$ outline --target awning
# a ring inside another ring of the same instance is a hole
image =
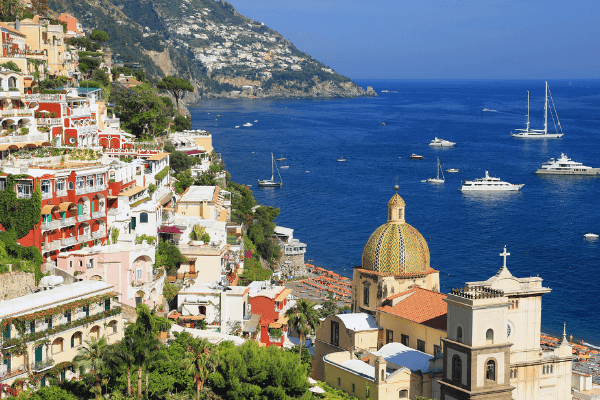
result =
[[[161,226],[158,231],[160,233],[164,233],[179,234],[183,233],[183,231],[177,227],[175,226]]]
[[[141,192],[145,190],[147,190],[147,188],[142,186],[137,186],[137,185],[132,188],[124,191],[119,194],[119,196],[125,196],[130,197]]]
[[[186,320],[203,320],[207,317],[204,315],[193,315],[183,316],[183,315],[179,318]]]
[[[172,313],[167,316],[169,317],[167,318],[176,320],[182,315],[176,311],[173,311]]]
[[[284,315],[285,316],[281,316],[278,320],[274,322],[269,324],[269,328],[273,328],[278,329],[285,325],[287,325],[289,317],[288,319],[288,317]]]
[[[54,210],[59,208],[59,206],[55,205],[44,205],[41,210],[41,214],[51,214]]]
[[[35,145],[39,147],[43,147],[41,146],[47,147],[52,145],[51,142],[44,140],[40,141],[38,141],[34,142]]]
[[[252,333],[257,331],[257,329],[261,316],[262,315],[256,314],[252,314],[249,320],[245,322],[243,328],[243,332],[248,332]]]
[[[206,152],[202,150],[192,150],[184,152],[188,155],[200,154]]]
[[[171,153],[157,153],[146,159],[148,161],[157,161],[161,160],[169,155]]]
[[[288,295],[293,292],[293,289],[285,289],[273,300],[276,302],[280,302],[284,301],[285,297],[286,299]]]
[[[168,194],[164,196],[158,202],[162,205],[166,204],[173,199],[171,194]]]
[[[12,144],[7,143],[5,144],[0,144],[0,151],[4,151],[8,150],[11,145]]]
[[[69,211],[67,210],[70,208],[72,207],[70,206],[75,206],[75,203],[69,202],[64,202],[59,205],[59,210],[63,212]]]

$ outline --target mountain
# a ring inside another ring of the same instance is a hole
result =
[[[227,1],[197,0],[50,0],[48,6],[55,12],[68,12],[78,18],[86,30],[101,29],[108,33],[114,59],[121,60],[127,65],[140,65],[148,75],[157,78],[167,75],[182,77],[191,81],[197,90],[185,100],[189,103],[201,98],[246,96],[253,95],[260,97],[353,97],[377,94],[371,90],[366,91],[351,81],[297,48],[280,34],[264,25],[241,15]]]

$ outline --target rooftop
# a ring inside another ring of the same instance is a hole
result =
[[[193,202],[208,201],[212,201],[215,193],[216,186],[190,186],[186,191],[181,198],[179,202]]]
[[[336,315],[344,324],[347,329],[357,332],[363,331],[374,330],[378,330],[379,328],[374,317],[368,314],[364,313],[350,313],[348,314],[338,314]]]
[[[379,351],[371,353],[375,356],[381,356],[385,358],[386,362],[394,364],[399,367],[405,367],[415,371],[429,372],[430,367],[429,360],[433,358],[433,356],[406,346],[397,342],[393,342],[383,346]]]
[[[446,331],[447,308],[447,303],[443,300],[448,296],[439,292],[435,292],[417,287],[408,290],[387,298],[391,303],[391,305],[387,305],[377,308],[378,311],[399,317],[427,326],[440,330]]]

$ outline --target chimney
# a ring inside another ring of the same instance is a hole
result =
[[[16,17],[15,26],[15,30],[19,31],[20,29],[20,22],[18,16]]]

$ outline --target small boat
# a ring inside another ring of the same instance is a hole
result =
[[[423,159],[423,156],[422,155],[418,155],[414,153],[408,158],[413,159]]]
[[[257,123],[258,121],[259,120],[254,120],[254,123]]]
[[[253,124],[249,122],[242,125],[245,127],[249,127],[253,126]]]
[[[281,155],[281,157],[276,159],[276,161],[286,161],[286,158]]]
[[[274,158],[272,153],[271,152],[272,166],[272,174],[271,179],[263,180],[258,179],[258,183],[259,187],[281,187],[282,185],[282,180]],[[274,170],[277,169],[280,180],[281,181],[274,181]]]
[[[583,165],[582,163],[574,161],[569,158],[562,152],[558,159],[552,158],[548,161],[540,165],[539,169],[536,172],[536,174],[547,174],[570,175],[600,175],[600,168],[595,168]]]
[[[337,162],[345,162],[347,161],[345,157],[346,156],[342,156],[342,157],[337,159]]]
[[[584,233],[584,238],[589,239],[598,239],[600,236],[600,235],[591,233],[586,233],[585,235]]]
[[[241,126],[237,125],[239,126],[235,126],[235,128],[239,128]]]
[[[459,189],[461,191],[488,191],[492,192],[503,191],[517,191],[521,189],[525,184],[513,184],[506,182],[500,180],[500,178],[494,177],[490,177],[488,171],[485,171],[485,177],[469,181],[469,180],[464,181]]]
[[[544,130],[534,130],[530,129],[529,112],[529,92],[528,90],[527,113],[526,129],[515,129],[516,133],[510,132],[511,137],[526,138],[561,138],[564,134],[560,122],[558,118],[552,97],[550,92],[550,100],[553,108],[550,111],[552,120],[555,121],[555,133],[548,133],[548,115],[549,101],[548,103],[549,88],[546,80],[546,91],[544,113]]]
[[[437,176],[434,178],[429,178],[427,179],[427,183],[436,184],[441,184],[445,183],[445,179],[443,173],[440,162],[438,156],[437,163]],[[440,174],[441,172],[441,176],[440,178]]]
[[[384,126],[387,124],[384,122],[382,122],[381,125]]]
[[[457,143],[435,137],[430,143],[429,146],[440,147],[451,147],[455,145]]]
[[[458,173],[459,171],[459,169],[453,168],[448,168],[446,171],[446,172],[451,173]]]
[[[283,169],[287,169],[289,168],[289,164],[288,166],[287,164],[284,160],[284,165],[283,165],[279,168]]]

